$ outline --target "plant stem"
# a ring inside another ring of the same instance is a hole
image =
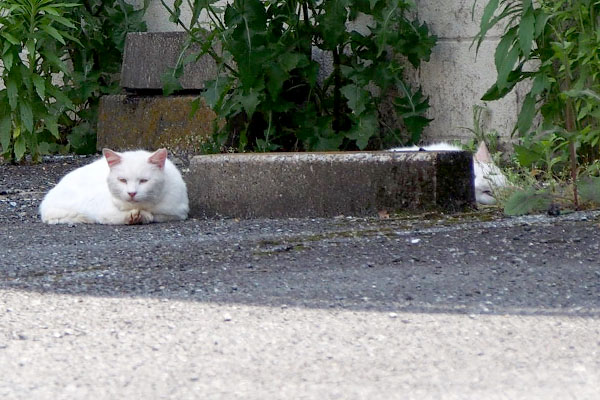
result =
[[[340,119],[341,111],[341,65],[339,49],[337,45],[333,51],[333,64],[334,69],[333,73],[334,77],[334,89],[333,87],[334,95],[333,117],[333,121],[332,125],[333,129],[337,134],[341,129],[341,123]]]
[[[573,185],[573,198],[574,204],[576,211],[579,207],[578,201],[578,197],[577,178],[578,174],[577,155],[575,145],[575,137],[571,137],[569,140],[569,149],[570,161],[571,177]],[[575,127],[573,109],[572,101],[569,99],[567,100],[566,115],[566,128],[569,133],[574,133]]]

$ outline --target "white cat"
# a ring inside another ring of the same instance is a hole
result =
[[[496,189],[508,186],[508,182],[506,177],[493,161],[485,143],[481,142],[476,153],[474,154],[473,159],[474,173],[475,177],[474,182],[476,201],[481,204],[488,205],[495,204],[496,200],[494,193]],[[438,143],[422,147],[415,146],[389,149],[392,151],[417,151],[421,150],[428,151],[462,151],[462,148],[446,143]]]
[[[118,153],[104,148],[102,158],[66,174],[55,187],[48,192],[40,206],[41,221],[49,224],[70,223],[129,224],[135,224],[187,219],[189,209],[186,185],[176,167],[167,157],[167,149],[160,149],[153,153],[141,150]]]

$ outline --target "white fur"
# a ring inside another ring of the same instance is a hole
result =
[[[505,176],[492,160],[488,150],[483,141],[473,157],[474,177],[474,184],[476,200],[478,203],[488,205],[495,204],[496,200],[494,193],[496,189],[508,186],[508,182]],[[460,147],[443,142],[421,147],[415,146],[389,149],[392,151],[417,151],[421,150],[428,151],[463,151]]]
[[[51,224],[68,223],[133,224],[186,219],[189,210],[186,185],[176,167],[166,157],[166,150],[162,149],[154,153],[147,152],[143,150],[118,153],[105,149],[103,157],[64,176],[60,181],[45,197],[40,206],[40,213],[43,222]],[[110,167],[107,159],[113,160]]]

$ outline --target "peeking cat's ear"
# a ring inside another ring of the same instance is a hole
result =
[[[493,163],[491,156],[485,143],[485,142],[481,141],[478,148],[477,152],[475,154],[474,159],[478,161],[484,163]]]
[[[149,163],[156,165],[161,169],[164,167],[167,156],[167,150],[164,148],[162,148],[153,153],[149,158]]]
[[[109,167],[113,167],[121,162],[121,155],[118,153],[111,150],[105,147],[102,151],[105,158],[109,166]]]

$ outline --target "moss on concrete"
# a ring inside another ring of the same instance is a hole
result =
[[[98,126],[98,140],[97,145],[99,149],[106,147],[122,150],[143,148],[150,149],[165,147],[175,154],[187,156],[198,154],[202,145],[212,133],[216,115],[210,108],[206,106],[203,99],[199,98],[200,104],[196,112],[192,114],[192,104],[197,96],[134,96],[119,95],[115,96],[106,96],[101,99]]]

